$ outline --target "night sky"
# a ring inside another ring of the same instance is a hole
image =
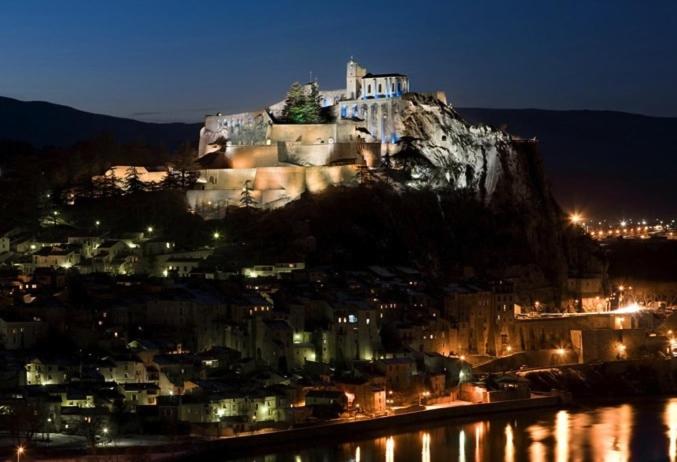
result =
[[[288,1],[280,0],[238,1],[50,1],[8,0],[0,5],[0,95],[29,100],[46,100],[95,112],[154,121],[199,121],[205,113],[254,110],[280,99],[291,80],[307,80],[311,70],[324,89],[344,87],[345,62],[352,55],[374,72],[401,72],[410,75],[413,91],[445,90],[455,106],[568,109],[607,109],[677,117],[677,2],[673,0],[489,1]]]

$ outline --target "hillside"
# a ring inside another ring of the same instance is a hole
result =
[[[157,124],[85,112],[66,106],[45,102],[32,101],[28,102],[0,96],[0,139],[28,142],[38,147],[49,146],[68,146],[80,141],[102,134],[109,134],[120,143],[133,142],[141,142],[168,147],[174,147],[185,141],[196,142],[200,124],[169,123]]]

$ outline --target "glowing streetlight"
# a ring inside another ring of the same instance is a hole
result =
[[[559,356],[564,356],[565,354],[565,349],[560,347],[556,351]]]
[[[220,233],[217,231],[216,230],[213,234],[213,238],[216,240],[220,238]]]
[[[25,449],[22,445],[18,446],[16,450],[17,462],[20,462],[21,456],[25,453]]]
[[[102,224],[101,223],[100,220],[96,220],[95,222],[95,226],[98,227]]]
[[[569,219],[572,224],[577,225],[578,225],[583,222],[583,217],[580,213],[576,212],[569,214]]]
[[[149,233],[153,233],[154,229],[153,226],[148,226],[147,228],[147,232]]]
[[[109,429],[107,427],[104,427],[102,430],[105,436],[106,434],[107,436]]]

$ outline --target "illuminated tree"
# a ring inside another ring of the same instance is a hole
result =
[[[287,95],[282,115],[287,122],[296,123],[321,123],[321,109],[319,89],[317,83],[310,83],[310,92],[306,92],[305,88],[297,82],[294,82],[289,89]]]
[[[240,203],[243,208],[249,209],[255,206],[256,202],[251,192],[250,181],[246,180],[243,187],[241,195]]]
[[[392,162],[390,154],[387,151],[382,160],[381,166],[384,170],[388,171],[392,169]]]
[[[364,185],[370,184],[375,182],[376,178],[367,165],[359,165],[356,174],[356,178],[359,184]]]

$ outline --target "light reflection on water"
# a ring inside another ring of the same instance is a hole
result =
[[[585,462],[666,461],[677,462],[677,398],[671,398],[587,409],[559,410],[546,410],[501,416],[493,416],[492,420],[431,426],[411,432],[335,445],[319,446],[297,451],[238,459],[244,462],[406,462],[412,461],[431,462],[441,461],[476,462],[533,462],[549,461],[558,462]]]

